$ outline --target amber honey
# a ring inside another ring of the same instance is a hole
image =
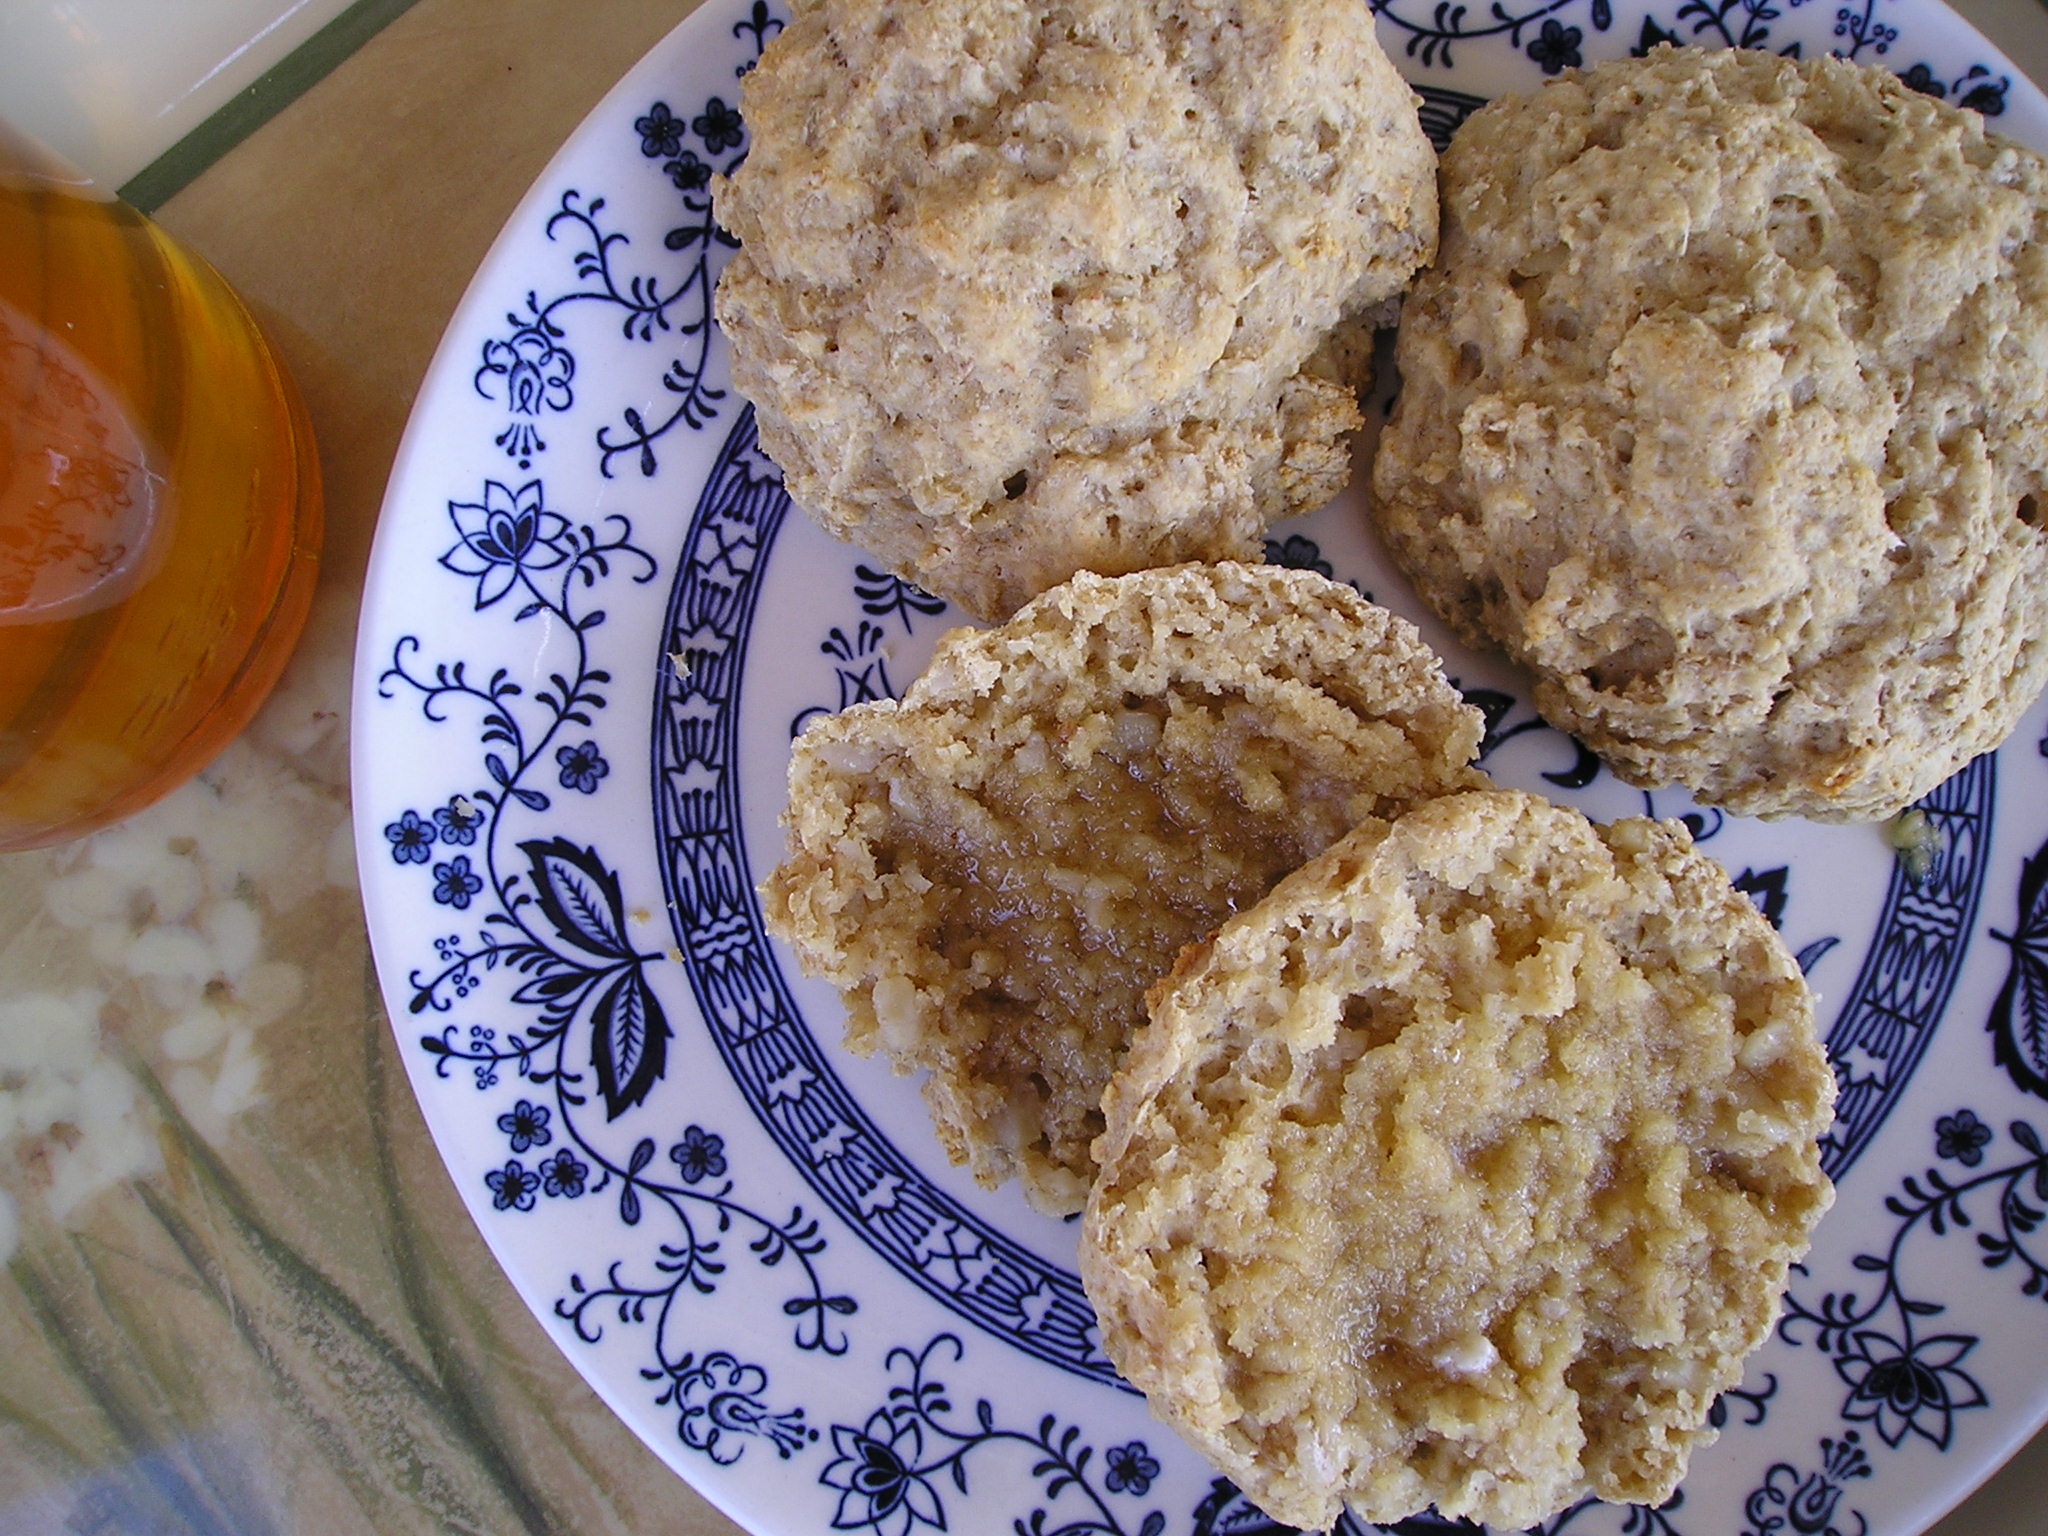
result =
[[[9,146],[0,137],[0,849],[24,848],[76,835],[139,809],[198,770],[246,723],[280,672],[307,613],[315,571],[322,503],[311,433],[293,386],[241,302],[214,272],[125,205],[5,164]]]

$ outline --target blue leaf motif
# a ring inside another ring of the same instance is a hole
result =
[[[1839,944],[1839,938],[1832,936],[1828,936],[1815,941],[1801,948],[1795,957],[1802,974],[1809,974],[1817,962]]]
[[[622,971],[597,1001],[592,1013],[594,1068],[610,1120],[642,1102],[665,1070],[666,1045],[672,1033],[661,1007],[637,966]]]
[[[624,935],[623,903],[617,875],[605,867],[594,848],[580,848],[562,838],[524,841],[519,846],[529,859],[535,892],[545,916],[563,940],[586,953],[614,962],[637,959]]]
[[[547,968],[515,990],[511,1001],[523,1005],[540,1007],[547,1022],[559,1023],[573,1013],[582,994],[599,973],[588,967]]]
[[[1732,882],[1736,890],[1748,896],[1774,929],[1781,929],[1788,899],[1789,867],[1782,865],[1760,871],[1746,867]]]
[[[1994,1058],[2022,1091],[2048,1098],[2048,846],[2022,861],[2017,895],[2020,920],[2011,936],[1992,929],[1992,935],[2010,946],[2012,953],[2008,974],[1987,1025],[1994,1038]]]
[[[1654,48],[1664,44],[1680,44],[1682,40],[1677,33],[1668,30],[1657,23],[1653,17],[1645,16],[1638,43],[1631,51],[1631,57],[1642,57]]]

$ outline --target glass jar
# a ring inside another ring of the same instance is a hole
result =
[[[282,670],[311,602],[323,507],[313,437],[295,388],[244,306],[218,275],[142,216],[0,126],[0,850],[24,849],[79,835],[140,809],[202,768],[247,722]]]

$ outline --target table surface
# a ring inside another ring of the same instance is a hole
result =
[[[350,652],[360,587],[383,485],[419,379],[468,279],[521,193],[606,87],[691,8],[688,0],[422,0],[169,202],[158,215],[247,296],[297,375],[319,435],[331,519],[321,586],[306,637],[280,688],[252,727],[197,781],[131,822],[59,851],[0,857],[0,1501],[0,1532],[189,1533],[627,1532],[728,1536],[737,1530],[670,1472],[595,1399],[510,1290],[442,1172],[398,1063],[367,952],[351,857],[346,778]],[[2048,1535],[2048,1438],[2044,1436],[1938,1528],[1938,1536]],[[2035,79],[2048,79],[2048,17],[2034,0],[1966,0],[1961,8]]]

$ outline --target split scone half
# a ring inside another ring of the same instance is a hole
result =
[[[808,972],[831,980],[846,1000],[848,1048],[930,1073],[923,1092],[945,1149],[988,1187],[1016,1175],[1034,1206],[1053,1215],[1079,1211],[1091,1176],[1104,1087],[1144,1013],[1144,994],[1190,945],[1369,816],[1390,816],[1432,796],[1486,782],[1472,764],[1483,729],[1411,625],[1314,572],[1230,563],[1176,567],[1113,578],[1084,574],[1038,599],[999,630],[951,632],[903,699],[862,704],[812,724],[794,743],[786,859],[762,887],[765,917]]]
[[[1368,1522],[1393,1522],[1425,1509],[1517,1529],[1586,1498],[1656,1504],[1676,1487],[1713,1404],[1771,1329],[1789,1270],[1833,1196],[1817,1154],[1835,1091],[1801,973],[1774,931],[1677,824],[1634,819],[1599,828],[1578,813],[1520,793],[1484,791],[1437,798],[1393,820],[1369,820],[1185,957],[1151,995],[1151,1019],[1112,1082],[1081,1246],[1081,1271],[1111,1357],[1162,1417],[1279,1522],[1324,1531],[1349,1507]]]

